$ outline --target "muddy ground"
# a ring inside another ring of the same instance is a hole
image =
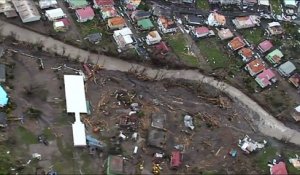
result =
[[[263,136],[256,132],[256,128],[248,119],[248,113],[240,105],[221,93],[203,84],[199,84],[183,80],[176,80],[153,81],[141,76],[137,77],[134,73],[124,73],[113,71],[98,70],[95,75],[95,79],[87,80],[85,84],[87,100],[91,103],[91,115],[82,115],[82,120],[86,125],[87,133],[107,144],[106,149],[91,155],[88,148],[74,148],[73,145],[71,125],[74,121],[74,115],[66,113],[63,78],[63,74],[76,74],[76,71],[67,68],[55,69],[65,64],[69,67],[82,70],[82,65],[76,61],[72,62],[56,56],[41,52],[31,53],[27,48],[16,48],[39,57],[43,59],[44,70],[40,70],[40,62],[36,59],[8,51],[1,62],[7,64],[7,82],[5,86],[9,94],[11,104],[5,109],[11,121],[8,128],[3,131],[1,135],[6,135],[9,140],[2,142],[11,152],[14,162],[13,166],[26,163],[31,157],[31,153],[39,153],[43,156],[41,161],[33,161],[16,171],[23,173],[33,173],[38,169],[42,169],[47,172],[52,169],[61,174],[103,174],[106,157],[114,153],[111,138],[118,135],[121,130],[129,139],[122,141],[121,152],[117,153],[124,156],[126,174],[151,174],[153,154],[159,152],[164,152],[166,157],[160,165],[162,169],[160,174],[199,174],[208,172],[229,174],[236,173],[241,174],[250,173],[255,174],[268,172],[267,163],[268,159],[275,158],[277,152],[284,150],[292,151],[297,150],[296,146],[285,144]],[[148,145],[147,137],[151,126],[151,115],[166,114],[165,141],[162,149],[155,148]],[[264,139],[270,142],[268,147],[256,154],[250,155],[243,154],[237,146],[238,140],[246,134],[259,141]],[[138,103],[140,108],[137,117],[137,131],[140,138],[136,141],[130,139],[132,132],[119,127],[120,117],[129,115],[131,103]],[[169,156],[175,145],[183,145],[183,165],[177,170],[170,170]],[[184,126],[183,117],[187,114],[192,116],[195,129],[191,130]],[[38,143],[37,138],[38,134],[44,134],[50,142],[48,146]],[[235,159],[227,154],[232,149],[238,150],[238,155]],[[139,147],[137,154],[132,154],[135,146]],[[138,168],[141,163],[145,167],[141,173]],[[119,93],[124,93],[123,98],[117,97]],[[24,119],[19,122],[18,118]],[[94,132],[96,128],[100,129]]]

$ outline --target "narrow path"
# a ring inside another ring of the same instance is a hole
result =
[[[237,89],[223,82],[218,81],[211,77],[206,76],[194,70],[177,70],[155,69],[131,63],[116,58],[100,55],[98,63],[105,69],[127,72],[133,69],[142,71],[150,77],[159,79],[168,78],[194,80],[199,82],[206,83],[222,91],[230,96],[235,100],[241,102],[246,108],[259,116],[259,117],[254,119],[254,123],[263,134],[279,139],[284,139],[295,144],[300,145],[300,133],[297,131],[287,127],[267,112],[250,98]],[[54,39],[16,26],[3,21],[0,21],[2,35],[7,36],[11,35],[12,30],[16,35],[16,40],[32,43],[37,43],[41,41],[44,45],[44,51],[51,51],[61,55],[67,55],[73,59],[78,59],[81,61],[85,61],[88,57],[90,62],[97,63],[98,57],[96,54],[91,54],[86,51],[64,43]]]

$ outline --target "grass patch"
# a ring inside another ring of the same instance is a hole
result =
[[[209,4],[207,0],[196,0],[196,4],[197,8],[202,9],[209,10],[210,8]]]
[[[30,144],[34,144],[37,143],[37,138],[33,133],[22,126],[20,126],[16,129],[16,133],[17,137],[21,140],[20,141],[28,145]]]
[[[275,15],[280,15],[282,13],[281,8],[281,0],[274,0],[270,1],[271,3],[273,13],[277,14]]]
[[[189,55],[187,49],[187,44],[183,35],[184,34],[178,33],[176,34],[168,37],[167,40],[169,44],[175,53],[181,60],[182,61],[188,65],[193,66],[199,67],[198,66],[198,61],[196,57],[192,55]]]
[[[198,47],[199,47],[202,54],[207,58],[210,65],[213,69],[224,68],[228,66],[229,58],[226,53],[222,51],[222,48],[220,48],[221,43],[218,43],[218,40],[215,38],[207,38],[209,39],[202,40],[198,42]]]
[[[262,173],[269,173],[269,167],[267,166],[268,162],[269,161],[275,158],[276,158],[277,149],[273,147],[266,147],[266,148],[262,150],[257,154],[259,154],[256,160],[256,163],[259,168],[264,172]]]
[[[297,154],[299,157],[300,153],[300,152],[287,150],[285,151],[284,152],[284,157],[286,161],[287,169],[289,174],[300,174],[300,170],[297,169],[290,163],[288,161],[289,158],[295,158],[295,154]]]
[[[44,128],[43,133],[43,134],[47,139],[48,140],[54,140],[55,137],[53,133],[51,128]]]
[[[264,32],[261,28],[253,28],[253,31],[251,28],[250,30],[248,29],[241,31],[241,32],[246,40],[255,45],[257,45],[263,40],[263,36]]]
[[[63,156],[67,159],[72,159],[73,157],[73,146],[68,144],[64,144],[62,140],[61,139],[57,139],[57,145],[59,150]]]

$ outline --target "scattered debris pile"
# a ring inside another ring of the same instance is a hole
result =
[[[264,139],[263,143],[259,143],[253,140],[247,135],[242,139],[240,139],[238,145],[245,153],[249,154],[258,150],[264,148],[267,142]]]
[[[297,169],[300,170],[300,160],[297,154],[296,154],[294,158],[289,158],[289,162]]]

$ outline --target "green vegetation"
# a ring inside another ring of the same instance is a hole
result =
[[[40,110],[30,107],[25,111],[26,116],[28,116],[30,118],[37,119],[41,117],[42,113]]]
[[[222,44],[218,42],[217,38],[207,38],[209,39],[202,40],[198,42],[198,45],[202,54],[207,58],[210,65],[213,69],[224,68],[228,66],[229,59],[225,52],[220,47]]]
[[[196,4],[197,8],[207,10],[211,9],[210,8],[208,1],[209,0],[196,0]]]
[[[25,143],[26,145],[33,144],[37,143],[37,138],[33,133],[22,126],[19,126],[16,130],[16,136],[19,137],[21,142]]]
[[[262,173],[269,173],[269,167],[267,166],[268,162],[269,161],[274,159],[275,157],[276,159],[276,155],[277,151],[276,148],[272,147],[266,147],[266,148],[260,151],[259,154],[256,159],[256,163],[259,168],[264,172]]]
[[[171,36],[167,38],[167,40],[169,44],[172,48],[174,52],[179,58],[180,59],[185,63],[190,66],[198,66],[198,61],[196,57],[192,55],[189,54],[187,48],[188,45],[183,35],[184,34],[178,33],[175,35]]]
[[[251,28],[250,30],[248,29],[241,31],[241,32],[246,40],[251,43],[255,45],[257,45],[263,40],[263,36],[264,32],[261,28],[255,28],[252,30]]]
[[[51,128],[45,128],[43,131],[43,135],[49,140],[53,140],[55,137],[53,133]]]
[[[11,168],[14,164],[13,156],[9,155],[11,154],[6,154],[8,153],[6,152],[10,150],[6,147],[2,145],[0,145],[0,174],[9,174],[10,166]]]
[[[291,158],[295,158],[296,153],[298,155],[300,155],[300,152],[290,151],[291,150],[286,150],[285,152],[284,150],[283,156],[287,161],[286,166],[287,164],[287,169],[289,174],[300,174],[300,170],[296,169],[291,163],[288,163],[288,159]]]
[[[273,12],[274,13],[278,15],[281,14],[281,0],[273,0],[271,1],[270,1]]]
[[[285,161],[287,168],[288,173],[291,174],[299,174],[300,172],[300,170],[298,170],[287,160],[290,158],[295,158],[295,154],[300,155],[300,152],[293,151],[288,149],[279,150],[278,148],[272,147],[266,147],[265,149],[261,150],[256,158],[256,162],[258,167],[264,172],[262,173],[269,173],[269,168],[267,165],[268,161],[270,161],[278,157],[279,153]]]
[[[70,158],[71,160],[73,157],[73,152],[74,150],[72,145],[68,144],[64,144],[63,141],[64,140],[58,139],[57,140],[57,145],[59,150],[64,157],[68,159]]]
[[[85,37],[86,35],[99,32],[102,33],[103,29],[101,28],[105,28],[105,25],[101,26],[100,27],[100,23],[99,20],[95,19],[93,20],[92,20],[82,23],[78,23],[78,27],[79,26],[81,30],[81,34]]]

